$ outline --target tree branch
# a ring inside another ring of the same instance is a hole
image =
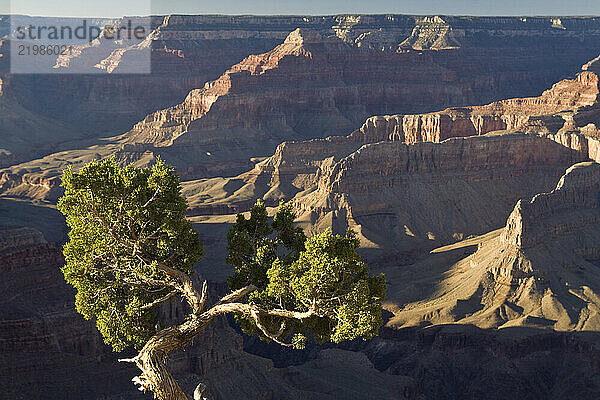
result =
[[[138,310],[146,310],[151,308],[169,299],[179,292],[175,291],[171,291],[171,292],[164,296],[150,303],[144,305],[138,308]]]
[[[253,312],[258,312],[265,315],[281,317],[289,319],[303,320],[315,315],[316,315],[312,309],[304,312],[292,311],[280,309],[267,310],[257,305],[242,303],[224,303],[220,302],[213,306],[210,310],[206,311],[203,315],[208,313],[214,317],[215,316],[227,313],[238,313],[251,316]]]
[[[208,285],[206,280],[203,281],[201,296],[199,304],[199,311],[202,312],[204,311],[205,304],[207,300],[208,294]]]
[[[261,313],[255,309],[251,314],[257,326],[265,336],[277,343],[283,346],[287,347],[291,347],[293,345],[290,343],[286,343],[280,340],[279,338],[284,332],[286,326],[285,321],[283,321],[280,328],[278,332],[274,334],[270,333],[267,327],[263,324],[261,317]]]
[[[248,294],[258,289],[256,286],[252,285],[247,285],[249,286],[244,287],[233,292],[223,297],[216,305],[231,303],[238,300],[242,298]]]

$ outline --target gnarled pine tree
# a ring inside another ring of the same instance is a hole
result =
[[[105,341],[117,352],[131,345],[141,350],[136,356],[123,361],[134,362],[142,372],[134,381],[142,391],[151,391],[160,400],[189,400],[165,365],[168,354],[189,344],[216,316],[234,313],[244,331],[286,346],[301,348],[309,336],[320,342],[374,337],[381,325],[381,306],[385,293],[384,275],[372,277],[356,252],[360,242],[351,230],[345,237],[332,234],[330,230],[307,239],[301,230],[293,225],[294,215],[290,206],[282,204],[274,218],[269,218],[264,204],[260,201],[252,208],[249,219],[240,214],[228,235],[229,253],[227,261],[236,268],[228,283],[232,291],[208,308],[206,280],[199,291],[191,280],[194,264],[202,258],[203,250],[197,235],[190,222],[185,219],[186,201],[180,194],[180,182],[172,168],[159,161],[150,168],[120,167],[114,159],[90,163],[77,172],[67,168],[63,176],[64,195],[58,205],[70,228],[69,239],[64,248],[66,263],[62,270],[67,281],[76,288],[76,308],[86,319],[94,319]],[[156,307],[172,298],[184,300],[191,311],[182,324],[158,330]]]

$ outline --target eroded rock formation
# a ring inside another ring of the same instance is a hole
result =
[[[568,169],[554,190],[521,200],[517,203],[504,228],[467,244],[440,249],[441,253],[472,245],[478,246],[475,253],[446,268],[441,281],[430,293],[395,309],[391,324],[395,326],[418,324],[426,321],[434,323],[457,322],[485,327],[502,328],[514,326],[527,326],[560,330],[580,330],[597,332],[600,327],[600,279],[598,274],[600,255],[598,244],[600,240],[600,164],[585,161]],[[395,298],[416,298],[406,290]]]
[[[449,108],[440,112],[425,114],[380,116],[369,118],[361,129],[351,134],[367,142],[375,142],[383,140],[400,141],[411,143],[426,141],[431,142],[439,142],[448,138],[480,135],[501,130],[530,132],[545,135],[566,146],[581,152],[593,159],[598,156],[598,148],[600,144],[600,135],[595,124],[600,117],[598,98],[600,92],[598,75],[588,69],[597,62],[593,61],[583,67],[584,71],[580,73],[573,79],[562,80],[538,97],[508,99],[481,106]]]
[[[78,164],[115,153],[124,161],[146,165],[159,155],[174,164],[185,179],[236,174],[253,167],[253,157],[270,156],[280,142],[350,133],[370,116],[401,112],[401,126],[392,129],[393,117],[387,118],[391,136],[397,140],[437,140],[521,125],[524,120],[535,126],[565,125],[560,115],[532,123],[532,117],[543,113],[532,98],[528,104],[506,102],[474,113],[468,109],[424,115],[409,115],[456,105],[481,104],[499,98],[532,95],[576,70],[576,66],[599,54],[597,18],[561,19],[561,25],[549,18],[477,18],[385,16],[309,17],[250,17],[174,16],[153,18],[153,30],[147,40],[152,52],[152,75],[27,75],[11,77],[12,90],[20,107],[53,120],[35,126],[57,126],[56,135],[36,136],[40,129],[20,129],[28,134],[6,136],[8,153],[19,155],[7,158],[6,165],[64,149],[70,150],[15,169],[18,174],[57,174],[65,165]],[[129,134],[89,147],[90,141],[75,144],[68,141],[119,133],[141,120]],[[558,132],[560,142],[597,148],[597,143],[583,143],[589,136]],[[569,98],[552,103],[553,89],[546,99],[548,111],[567,106]],[[29,145],[49,138],[57,138],[50,147]],[[583,127],[583,112],[573,119],[576,128]],[[84,63],[94,54],[83,52],[76,57]],[[19,140],[24,149],[17,151],[14,141]],[[563,93],[579,91],[568,87]],[[589,114],[588,125],[596,120]],[[529,114],[521,109],[537,109]],[[593,64],[586,69],[592,74]]]
[[[345,138],[333,138],[281,145],[274,156],[259,163],[254,170],[231,179],[217,178],[183,183],[183,194],[188,198],[191,215],[230,213],[247,209],[258,197],[275,206],[280,199],[292,200],[301,215],[300,219],[308,230],[318,231],[330,225],[342,233],[348,226],[358,231],[365,247],[379,256],[412,257],[426,249],[460,240],[474,234],[481,234],[503,225],[518,198],[549,190],[567,167],[587,158],[580,153],[537,135],[517,133],[500,134],[448,139],[440,143],[422,142],[412,144],[388,141],[362,145]]]

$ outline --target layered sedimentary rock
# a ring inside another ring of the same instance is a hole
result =
[[[231,68],[219,79],[191,92],[182,104],[151,114],[127,134],[129,144],[124,146],[123,151],[140,155],[149,151],[161,155],[175,164],[182,175],[189,178],[232,173],[251,166],[250,156],[267,156],[280,141],[321,137],[346,133],[370,115],[394,110],[408,112],[441,107],[445,104],[465,104],[482,102],[490,88],[500,91],[515,79],[523,79],[529,73],[509,74],[501,69],[491,75],[483,68],[477,71],[448,59],[450,53],[391,52],[377,49],[373,46],[358,46],[359,42],[349,43],[347,33],[334,38],[306,29],[298,29],[288,36],[282,45],[267,53],[249,57]],[[450,137],[484,133],[502,128],[518,128],[526,119],[522,104],[514,105],[510,101],[469,115],[468,111],[453,110],[449,115],[403,116],[401,132],[397,128],[395,139],[408,141],[441,140]],[[553,93],[571,90],[560,86],[544,94],[539,102],[548,104],[547,111],[538,106],[534,115],[572,108],[588,99],[579,102],[576,94],[570,105],[563,99],[554,104]],[[457,55],[466,63],[481,65],[491,60],[473,59],[482,55],[465,49],[463,54]],[[582,98],[593,90],[583,86],[594,86],[582,77],[572,85]],[[523,111],[523,117],[509,111],[515,107]],[[541,73],[538,63],[536,73]]]
[[[384,141],[398,141],[406,143],[439,142],[449,138],[483,135],[496,131],[522,131],[548,138],[579,153],[582,159],[600,160],[600,133],[596,127],[600,122],[598,75],[592,71],[597,64],[597,58],[584,65],[582,72],[573,79],[562,80],[538,97],[508,99],[481,106],[450,108],[438,113],[376,116],[367,119],[361,128],[344,137],[331,137],[298,142],[288,141],[278,146],[274,155],[256,164],[255,168],[232,179],[195,180],[184,183],[184,192],[191,202],[191,215],[224,213],[248,209],[256,198],[261,198],[271,204],[276,204],[282,198],[290,199],[300,192],[315,187],[320,177],[335,163],[351,154],[366,144]],[[210,196],[203,195],[202,191],[209,192]]]
[[[410,251],[440,243],[448,243],[467,236],[484,232],[501,225],[507,213],[522,193],[534,193],[548,189],[567,166],[582,158],[580,154],[546,139],[531,135],[507,134],[501,135],[452,139],[439,143],[424,143],[408,144],[397,142],[384,142],[366,145],[333,165],[323,172],[314,191],[297,195],[293,201],[311,222],[346,223],[360,231],[367,245],[392,249]]]
[[[15,399],[27,398],[36,399],[61,398],[68,399],[85,398],[96,398],[103,394],[115,393],[129,381],[132,371],[130,367],[114,365],[115,359],[102,344],[93,323],[85,321],[74,312],[73,293],[66,285],[58,268],[63,262],[62,255],[58,246],[47,242],[39,231],[28,228],[3,228],[0,232],[0,254],[2,261],[0,268],[0,289],[3,293],[0,302],[0,397]],[[73,371],[77,371],[77,379],[73,379]]]
[[[244,23],[226,23],[210,28],[210,17],[204,23],[191,16],[187,18],[152,17],[149,22],[150,32],[143,45],[151,48],[151,74],[122,74],[120,62],[128,63],[128,47],[122,47],[118,61],[105,54],[99,54],[93,46],[88,46],[73,53],[73,57],[62,58],[48,65],[50,75],[43,74],[17,76],[14,83],[19,102],[27,108],[66,123],[73,129],[84,127],[91,137],[121,133],[148,114],[157,109],[179,103],[190,90],[201,86],[207,81],[217,78],[224,70],[249,54],[266,51],[276,45],[293,27],[282,27],[282,32],[275,31],[274,35],[264,35],[254,27],[249,30],[238,30]],[[78,68],[105,66],[106,74],[55,74],[62,69],[53,69],[55,65],[67,70],[71,64],[77,64]],[[144,26],[148,21],[141,21]]]
[[[390,323],[396,326],[429,323],[457,322],[487,327],[528,326],[558,330],[598,331],[600,327],[600,279],[598,274],[600,255],[600,164],[585,161],[568,169],[554,190],[521,200],[517,203],[504,228],[468,244],[478,246],[475,253],[449,266],[431,268],[430,274],[442,273],[443,278],[429,294],[421,297],[401,288],[394,296],[390,306],[395,314]],[[440,253],[456,250],[460,245],[440,249]],[[414,299],[403,306],[403,300]],[[425,279],[423,274],[415,280]]]
[[[232,179],[218,178],[184,182],[183,193],[188,199],[191,215],[230,213],[247,209],[258,197],[275,206],[280,199],[292,200],[306,229],[317,231],[329,226],[343,233],[348,226],[358,231],[365,247],[378,257],[405,257],[409,259],[426,249],[449,243],[502,226],[516,201],[522,197],[549,190],[569,165],[587,158],[579,152],[537,135],[518,133],[499,134],[448,139],[439,143],[428,142],[408,143],[387,141],[362,145],[358,142],[350,143],[348,138],[333,138],[281,145],[274,156],[257,164],[255,169]]]
[[[510,400],[516,398],[526,400],[559,399],[578,399],[595,400],[600,394],[600,389],[596,382],[600,379],[599,350],[592,342],[598,338],[598,333],[586,332],[552,332],[531,328],[517,327],[499,330],[487,330],[459,324],[395,330],[384,329],[379,338],[369,345],[365,351],[376,366],[390,374],[408,375],[418,382],[424,398],[445,400],[468,398],[492,398],[500,400]]]
[[[56,176],[65,165],[81,163],[116,152],[121,160],[145,165],[159,155],[175,165],[185,179],[236,174],[253,167],[253,157],[269,156],[280,142],[349,133],[372,115],[402,113],[402,127],[392,128],[393,138],[411,140],[437,140],[518,125],[495,109],[493,117],[455,110],[448,115],[407,116],[407,113],[426,112],[452,105],[482,104],[498,98],[536,94],[600,52],[596,40],[598,20],[591,18],[563,19],[559,27],[553,18],[421,18],[405,16],[285,17],[278,18],[243,17],[172,16],[167,18],[153,18],[153,32],[148,38],[153,60],[151,75],[33,75],[13,76],[11,84],[18,104],[27,109],[68,124],[56,135],[63,143],[53,149],[84,149],[52,155],[33,164],[18,167],[11,172],[39,175],[37,167]],[[187,95],[179,105],[150,114],[127,135],[87,148],[92,142],[68,143],[68,139],[106,135],[127,127],[158,108],[178,102]],[[426,38],[430,31],[436,37],[438,31],[452,32],[452,48],[440,47],[438,39]],[[50,152],[51,148],[36,146],[8,163]],[[582,135],[561,134],[558,141],[580,143]],[[421,38],[408,45],[404,41],[416,35]],[[24,144],[37,142],[19,134]],[[220,79],[204,84],[217,76],[227,70]],[[84,122],[87,128],[81,132],[77,125]],[[575,124],[582,127],[579,116]],[[18,179],[11,186],[20,186]]]
[[[598,222],[597,218],[600,214],[596,212],[600,207],[598,195],[600,191],[600,165],[590,162],[575,165],[569,169],[559,182],[555,190],[535,196],[531,201],[519,201],[508,220],[507,225],[500,238],[501,244],[521,250],[537,246],[550,238],[564,234],[589,225],[595,226]],[[581,210],[580,220],[562,221],[553,217],[567,212],[576,213]],[[589,211],[591,212],[588,218],[584,215]],[[592,248],[590,255],[594,253]]]
[[[598,82],[598,76],[594,73],[586,71],[578,74],[576,78],[563,80],[558,83],[538,97],[512,99],[500,101],[484,106],[477,106],[466,108],[451,108],[439,113],[422,115],[402,116],[402,131],[389,138],[408,142],[427,141],[439,141],[449,137],[479,135],[498,130],[550,131],[556,133],[555,127],[539,121],[536,117],[550,116],[565,112],[576,112],[581,108],[595,105],[599,91]],[[563,128],[559,122],[557,128]]]
[[[449,108],[440,112],[424,114],[380,116],[370,118],[359,131],[354,132],[352,136],[365,142],[374,142],[383,140],[400,141],[411,143],[426,141],[437,142],[453,137],[480,135],[501,130],[530,132],[545,135],[592,158],[597,158],[600,135],[595,124],[600,117],[600,109],[598,105],[599,79],[597,74],[588,69],[597,62],[592,61],[584,66],[584,70],[573,79],[562,80],[538,97],[508,99],[481,106]]]
[[[581,154],[582,158],[600,159],[600,135],[594,123],[600,118],[600,108],[597,101],[599,91],[597,74],[589,70],[595,66],[597,60],[593,60],[583,67],[583,71],[573,79],[562,80],[538,97],[509,99],[482,106],[451,108],[438,113],[376,116],[367,119],[360,128],[345,137],[332,137],[302,141],[287,141],[278,146],[274,155],[256,164],[255,168],[232,179],[195,180],[184,183],[184,192],[191,202],[191,215],[224,213],[248,209],[256,198],[261,198],[271,204],[276,204],[282,198],[290,199],[300,192],[315,187],[319,179],[331,165],[348,156],[366,144],[384,141],[397,141],[406,143],[439,142],[449,138],[483,135],[496,131],[511,131],[520,130],[549,138]],[[209,192],[210,196],[201,193]]]

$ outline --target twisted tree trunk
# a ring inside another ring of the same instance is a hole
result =
[[[178,326],[167,328],[159,332],[149,340],[136,357],[129,361],[134,361],[138,367],[142,372],[142,374],[134,378],[134,382],[140,386],[139,389],[145,391],[152,391],[157,399],[164,400],[189,400],[189,398],[182,390],[179,385],[166,366],[168,354],[172,351],[180,349],[189,344],[195,336],[205,329],[208,324],[215,316],[209,313],[205,313],[200,316],[192,316],[184,323]]]
[[[262,322],[262,317],[267,315],[290,319],[302,320],[311,316],[314,311],[298,312],[280,309],[266,310],[257,305],[235,302],[257,288],[251,285],[226,295],[210,309],[203,312],[207,290],[205,281],[201,295],[195,290],[191,290],[187,293],[192,298],[196,297],[191,305],[193,311],[181,325],[164,329],[152,337],[141,350],[137,356],[131,359],[124,359],[119,361],[134,362],[143,373],[133,379],[141,391],[152,391],[158,400],[190,400],[181,388],[166,366],[168,354],[172,351],[180,349],[191,343],[196,336],[205,329],[210,322],[217,316],[228,313],[242,314],[254,319],[257,326],[265,336],[283,345],[290,345],[280,341],[279,337],[283,332],[283,323],[281,331],[274,333],[269,332]]]

